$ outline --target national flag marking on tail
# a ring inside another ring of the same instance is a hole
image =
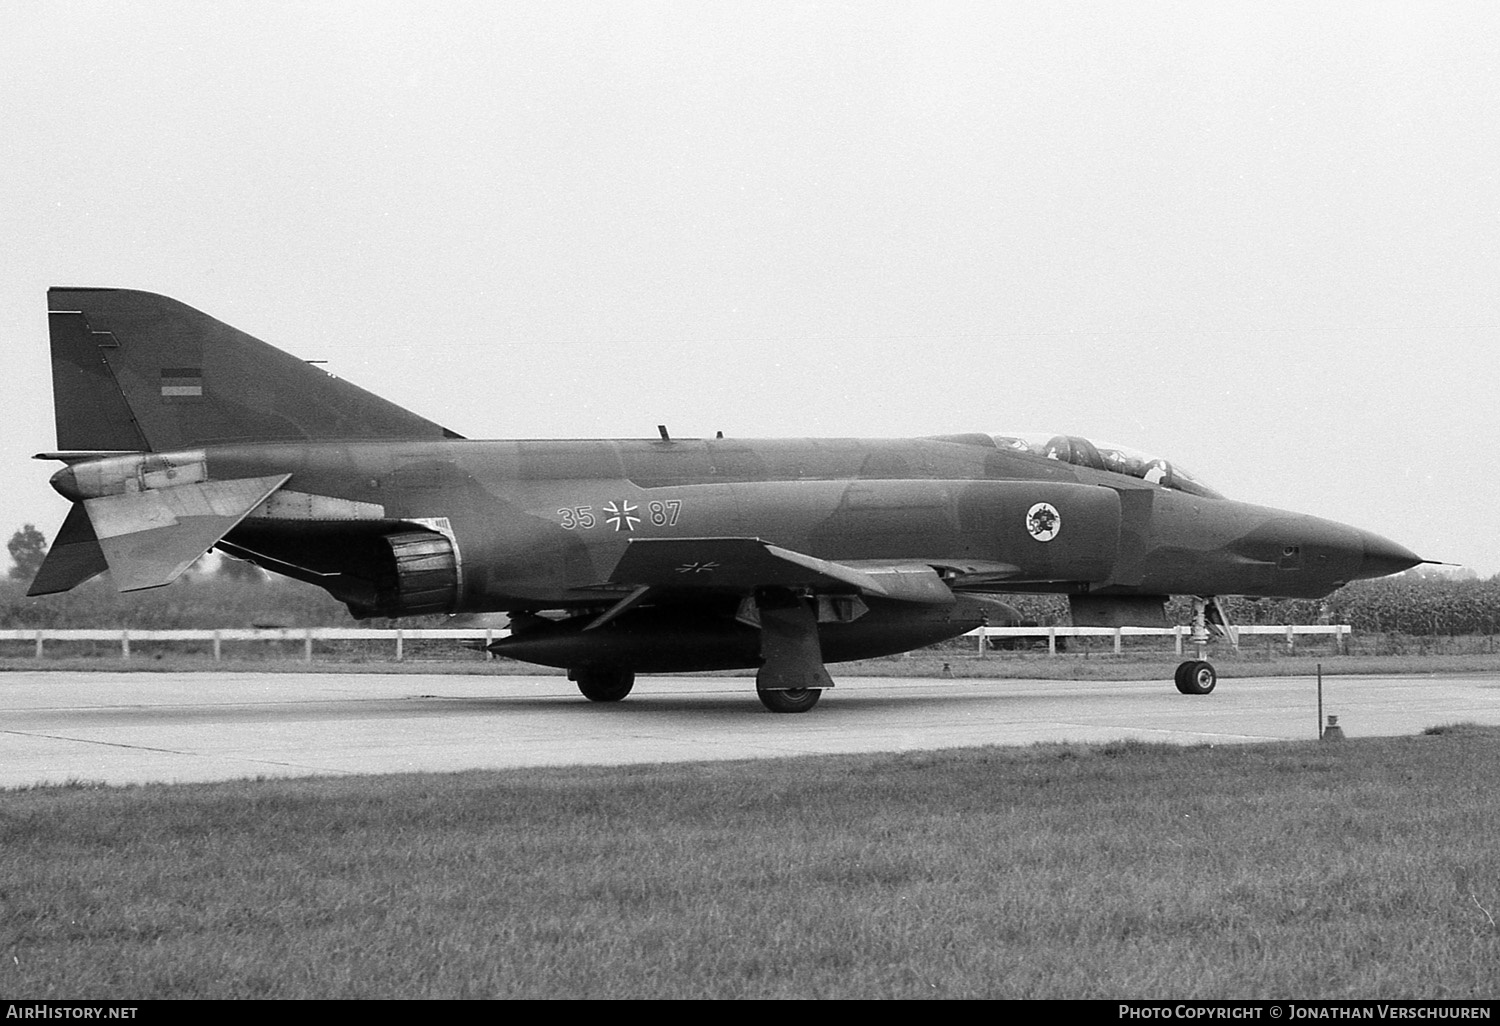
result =
[[[203,393],[202,368],[162,368],[161,373],[161,396],[166,397],[201,397]]]

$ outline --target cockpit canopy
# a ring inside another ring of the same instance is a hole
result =
[[[1207,486],[1178,464],[1126,447],[1100,442],[1094,442],[1078,436],[1056,435],[1041,433],[1006,433],[991,436],[998,447],[1101,471],[1123,474],[1165,487],[1209,498],[1223,498],[1220,494]]]

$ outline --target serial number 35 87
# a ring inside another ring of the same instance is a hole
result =
[[[589,505],[557,509],[561,527],[566,530],[586,530],[596,527],[602,520],[618,529],[633,530],[642,519],[648,519],[654,527],[671,527],[677,524],[682,508],[681,500],[666,500],[647,502],[644,517],[636,511],[640,508],[626,501],[608,503],[602,508]]]

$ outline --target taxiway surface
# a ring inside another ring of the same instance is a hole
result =
[[[750,678],[641,678],[632,696],[617,704],[587,703],[564,678],[398,674],[53,671],[8,673],[0,677],[0,786],[81,781],[115,783],[206,781],[247,777],[412,772],[577,764],[621,764],[756,758],[1060,741],[1097,742],[1131,738],[1188,744],[1315,739],[1318,725],[1316,684],[1311,678],[1229,678],[1210,697],[1182,697],[1168,683],[843,678],[808,715],[776,715],[761,709]],[[1326,677],[1324,712],[1335,714],[1348,737],[1411,734],[1433,725],[1461,722],[1500,724],[1500,674]]]

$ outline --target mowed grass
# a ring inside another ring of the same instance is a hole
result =
[[[0,992],[11,998],[360,997],[1079,997],[1489,997],[1500,991],[1499,729],[1463,726],[1409,738],[1190,748],[1129,743],[724,763],[135,787],[46,787],[0,792]]]

